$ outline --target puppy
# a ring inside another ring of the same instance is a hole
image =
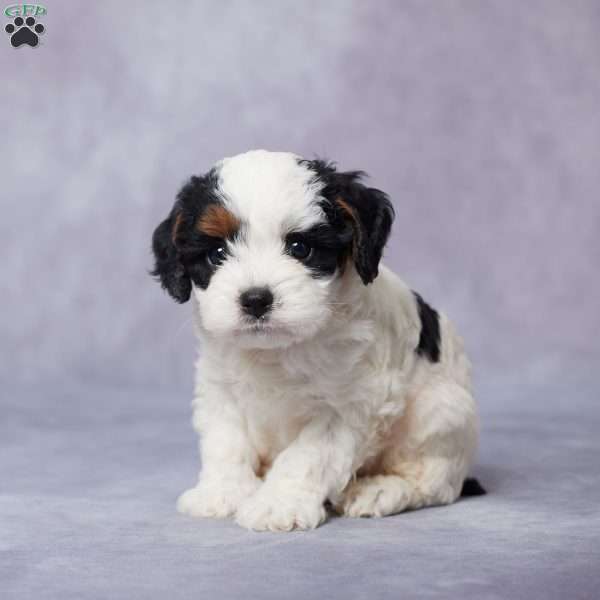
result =
[[[178,511],[196,517],[234,517],[241,526],[256,530],[284,531],[315,528],[326,519],[326,502],[340,513],[352,517],[383,516],[421,507],[452,503],[459,497],[477,445],[477,412],[470,388],[470,365],[460,338],[445,315],[436,311],[379,262],[394,219],[394,209],[385,193],[362,184],[363,172],[338,172],[330,162],[303,159],[293,154],[257,150],[223,160],[205,175],[192,177],[179,193],[171,213],[154,231],[155,276],[174,299],[182,304],[192,298],[195,321],[203,352],[198,361],[193,423],[200,436],[202,467],[197,485],[178,498]],[[474,480],[465,492],[482,493]]]

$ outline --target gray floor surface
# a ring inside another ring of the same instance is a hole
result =
[[[599,598],[600,579],[599,391],[590,385],[553,382],[521,384],[501,379],[478,386],[482,401],[482,442],[475,474],[490,492],[484,497],[466,499],[450,507],[427,509],[378,520],[333,518],[317,531],[287,534],[250,533],[227,521],[194,520],[178,515],[173,506],[178,493],[194,481],[197,464],[194,435],[190,425],[186,393],[136,389],[108,389],[84,385],[14,390],[3,403],[0,430],[2,487],[0,495],[0,577],[3,599],[84,598],[452,598],[527,598],[562,599]]]

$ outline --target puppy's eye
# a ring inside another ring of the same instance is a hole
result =
[[[295,258],[299,260],[304,260],[308,258],[312,253],[312,249],[309,245],[304,242],[300,241],[292,241],[288,246],[288,252]]]
[[[215,267],[219,266],[226,258],[226,250],[224,246],[215,246],[208,250],[206,257],[209,264]]]

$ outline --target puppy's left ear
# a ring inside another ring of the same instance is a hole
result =
[[[389,236],[394,218],[394,209],[386,194],[378,189],[367,187],[359,182],[364,173],[358,172],[337,173],[337,192],[334,201],[346,219],[351,224],[353,232],[352,255],[356,270],[365,285],[370,283],[378,276],[378,268],[384,248]]]
[[[176,206],[168,217],[155,229],[152,239],[152,247],[155,259],[155,267],[152,273],[160,282],[163,288],[179,303],[184,303],[190,298],[192,286],[191,280],[179,258],[179,254],[174,243],[175,234],[180,221],[180,215]]]

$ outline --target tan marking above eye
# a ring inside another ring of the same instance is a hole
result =
[[[362,233],[361,230],[359,218],[355,210],[345,201],[340,197],[336,198],[336,202],[340,207],[347,215],[352,222],[354,237],[352,248],[353,256],[356,252],[357,248]]]
[[[173,244],[175,244],[179,227],[180,227],[182,219],[182,213],[178,213],[176,217],[175,218],[174,224],[172,229],[172,233],[171,235]]]
[[[340,197],[339,196],[336,200],[337,204],[341,207],[343,211],[347,213],[348,216],[353,220],[357,222],[358,218],[354,209],[345,201]]]
[[[238,218],[223,206],[217,205],[210,205],[197,222],[197,229],[208,236],[224,239],[231,238],[239,230],[240,222]]]

